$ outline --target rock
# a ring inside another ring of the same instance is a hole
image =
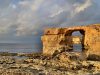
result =
[[[34,72],[34,74],[32,71],[28,70],[16,69],[3,69],[1,70],[0,68],[0,74],[3,75],[34,75],[39,74]],[[37,71],[36,70],[36,72],[37,72]]]
[[[19,64],[26,62],[22,59],[17,59],[14,61],[18,64]]]
[[[100,56],[99,55],[91,54],[92,55],[88,55],[87,59],[90,60],[100,61]]]
[[[4,56],[0,57],[0,63],[3,64],[3,63],[10,64],[15,63],[15,59],[11,57],[7,56]]]
[[[64,53],[63,52],[60,56],[59,54],[59,59],[64,62],[71,62],[70,57]]]
[[[74,42],[76,42],[77,42],[77,39],[79,43],[80,42],[81,42],[82,46],[84,50],[81,52],[85,52],[83,53],[86,54],[87,58],[89,55],[95,55],[100,56],[100,37],[99,39],[100,35],[100,24],[92,24],[94,25],[80,26],[65,28],[49,28],[44,30],[44,34],[41,38],[43,45],[43,54],[47,55],[51,55],[51,56],[56,52],[58,51],[58,53],[64,51],[62,50],[70,51],[68,50],[72,51]],[[72,33],[76,31],[79,31],[83,36],[82,35],[82,40],[80,41],[79,38],[78,38],[73,38]],[[74,39],[74,41],[72,40]]]
[[[24,60],[24,62],[31,63],[33,63],[33,59],[28,59]]]
[[[64,52],[60,53],[58,57],[59,57],[60,60],[64,62],[64,61],[68,62],[73,61],[82,61],[86,60],[85,56],[81,53],[77,52]]]
[[[13,60],[17,60],[13,63],[9,63],[11,64],[3,62],[4,63],[0,64],[0,74],[3,75],[12,75],[10,74],[14,75],[18,74],[23,75],[37,75],[41,74],[48,75],[85,75],[83,74],[87,75],[88,73],[88,75],[95,74],[93,75],[98,74],[100,73],[100,61],[92,61],[77,59],[80,57],[80,53],[72,52],[63,52],[59,54],[58,54],[54,57],[53,57],[49,59],[50,60],[46,59],[46,56],[44,59],[44,56],[41,56],[38,58],[26,58],[28,59],[24,58],[23,59],[19,58],[21,59],[16,58]],[[4,58],[9,58],[10,61],[11,59],[11,58],[7,56],[3,57],[5,56],[1,57],[1,60],[4,61],[5,61]],[[43,57],[43,59],[41,58]],[[8,61],[7,59],[6,61]],[[39,59],[40,58],[42,59]]]

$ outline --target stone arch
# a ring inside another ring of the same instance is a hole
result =
[[[81,42],[82,48],[82,52],[84,50],[84,46],[85,34],[85,30],[81,29],[73,29],[75,30],[71,29],[73,30],[69,30],[65,32],[65,36],[66,40],[64,41],[68,42],[65,44],[70,47],[68,48],[72,48],[70,49],[73,50],[73,44],[74,44],[72,40],[73,40],[73,38],[77,37],[75,36],[76,37],[72,36],[73,33],[78,31],[82,36]],[[78,35],[77,38],[78,40]],[[80,38],[79,37],[79,39],[80,39]]]

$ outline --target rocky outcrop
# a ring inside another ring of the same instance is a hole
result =
[[[0,75],[99,75],[100,73],[100,61],[92,61],[84,59],[85,58],[80,56],[84,56],[80,53],[72,52],[61,52],[63,53],[56,54],[51,57],[48,57],[42,54],[20,54],[21,56],[22,57],[18,56],[15,57],[11,56],[1,56],[0,59]]]
[[[78,31],[83,35],[81,43],[83,48],[83,51],[81,52],[86,52],[84,53],[88,56],[93,55],[100,56],[100,24],[92,24],[94,25],[80,26],[65,28],[49,28],[44,30],[44,34],[41,38],[43,43],[43,54],[48,55],[53,55],[53,53],[58,52],[58,53],[66,50],[67,51],[73,51],[73,47],[72,47],[73,45],[72,38],[73,40],[72,36],[73,38],[72,34],[73,32]]]

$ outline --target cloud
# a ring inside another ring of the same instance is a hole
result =
[[[3,8],[8,7],[12,0],[0,0],[0,9]]]
[[[81,12],[88,8],[88,7],[92,5],[92,1],[91,0],[87,0],[82,4],[76,3],[73,5],[75,9],[73,14],[76,14]]]
[[[60,24],[64,22],[65,16],[67,19],[67,16],[69,16],[72,9],[72,6],[67,3],[65,5],[61,5],[64,4],[59,2],[61,0],[57,1],[58,0],[51,1],[47,0],[49,1],[43,0],[36,0],[32,1],[34,0],[29,1],[26,0],[19,2],[18,6],[20,7],[20,9],[19,7],[20,11],[18,15],[18,23],[19,25],[17,29],[16,28],[17,34],[18,35],[32,34],[30,33],[33,32],[42,31],[44,27],[53,27],[60,26]],[[64,3],[65,0],[63,0]],[[29,30],[26,30],[27,29]]]
[[[0,30],[0,35],[3,34],[11,36],[14,38],[27,37],[32,37],[31,39],[31,41],[33,37],[36,37],[40,39],[41,34],[42,36],[43,30],[44,28],[53,27],[63,27],[77,25],[82,25],[94,23],[100,23],[100,12],[99,7],[100,9],[100,3],[96,1],[99,1],[97,0],[0,0]],[[33,40],[36,42],[37,42],[37,40]]]
[[[87,0],[85,3],[80,5],[81,4],[76,4],[75,7],[76,7],[75,11],[78,12],[84,11],[85,9],[92,5],[92,4],[91,0]]]
[[[2,12],[1,16],[4,16],[0,18],[1,19],[2,24],[2,25],[6,25],[4,26],[5,28],[3,29],[7,30],[5,32],[8,30],[11,30],[10,26],[16,25],[15,31],[17,36],[30,35],[33,33],[31,32],[39,32],[43,30],[45,26],[46,27],[53,27],[60,26],[64,23],[69,21],[66,21],[72,18],[72,17],[74,18],[78,13],[82,12],[86,9],[91,5],[92,5],[92,1],[90,0],[77,0],[79,1],[75,0],[61,0],[63,1],[57,0],[47,0],[49,1],[45,0],[20,0],[16,5],[11,2],[11,0],[10,0],[6,2],[2,2],[6,4],[3,4],[3,6],[8,3],[8,7],[4,7],[4,10]],[[4,21],[2,21],[3,19],[7,19]]]

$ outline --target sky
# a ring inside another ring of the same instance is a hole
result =
[[[89,24],[100,23],[100,0],[0,0],[0,43],[32,43],[35,49],[35,46],[39,48],[41,48],[41,40],[40,38],[42,34],[43,36],[43,31],[45,28],[52,27],[66,27],[70,26],[85,25]]]

